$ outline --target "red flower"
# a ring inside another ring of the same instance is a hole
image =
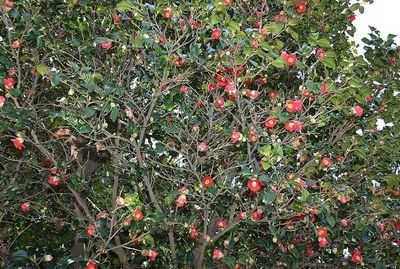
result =
[[[302,101],[300,100],[295,101],[291,100],[289,100],[286,104],[286,109],[289,113],[296,112],[300,112],[302,109]]]
[[[144,216],[142,211],[138,209],[134,211],[133,214],[134,219],[138,222],[142,220]]]
[[[176,205],[178,208],[183,207],[187,204],[186,196],[185,195],[181,195],[177,198],[176,203]]]
[[[216,28],[212,30],[211,39],[213,40],[217,40],[221,38],[221,30],[218,28]]]
[[[223,72],[220,72],[217,76],[217,80],[218,86],[223,87],[224,87],[231,83],[232,81],[232,79],[228,77],[227,78]]]
[[[221,250],[217,249],[214,249],[213,254],[213,260],[220,260],[224,258],[224,255]]]
[[[326,54],[324,50],[323,49],[319,48],[316,53],[316,56],[320,59],[324,59],[326,56]]]
[[[30,203],[26,202],[22,203],[20,205],[20,210],[24,213],[28,213],[30,208]]]
[[[306,10],[306,3],[304,2],[299,1],[298,3],[296,0],[296,4],[298,8],[297,7],[297,12],[300,13],[304,13]]]
[[[260,92],[256,90],[247,90],[246,94],[250,99],[255,100],[260,94]]]
[[[362,263],[363,259],[363,258],[360,252],[356,249],[357,250],[354,250],[352,257],[352,262],[357,264]]]
[[[115,14],[113,18],[114,23],[116,24],[120,24],[121,22],[121,15],[119,14]]]
[[[234,84],[235,83],[232,83],[228,84],[225,86],[224,91],[228,92],[229,93],[235,92],[236,88]]]
[[[24,143],[23,145],[24,140],[20,137],[16,137],[18,138],[11,139],[11,141],[16,149],[21,150],[24,148]]]
[[[210,92],[215,90],[216,89],[216,85],[214,83],[210,83],[208,86],[208,91]]]
[[[271,99],[275,99],[278,98],[278,93],[276,91],[272,91],[268,93],[268,97]]]
[[[327,157],[324,157],[321,162],[321,166],[324,167],[330,167],[332,163],[332,162],[331,158]]]
[[[277,125],[278,121],[277,119],[273,118],[269,118],[267,119],[266,119],[265,123],[265,127],[269,129],[272,129],[273,128]]]
[[[231,134],[231,142],[234,143],[238,142],[242,137],[242,134],[239,132],[235,130],[233,130]]]
[[[239,212],[238,215],[239,220],[244,220],[248,217],[247,216],[246,212]]]
[[[254,209],[256,210],[252,211],[251,216],[251,220],[253,221],[257,221],[262,219],[263,215],[263,211],[260,209]]]
[[[301,132],[303,124],[302,122],[295,120],[288,120],[285,125],[285,129],[289,132]]]
[[[223,0],[224,5],[229,6],[233,4],[233,0]]]
[[[354,21],[356,18],[356,16],[353,12],[352,14],[348,16],[348,20],[350,23]]]
[[[219,220],[217,222],[217,227],[222,228],[220,229],[225,229],[227,226],[227,220],[223,219]]]
[[[321,94],[325,94],[324,95],[329,93],[328,88],[326,84],[323,84],[321,87]]]
[[[48,184],[54,187],[57,187],[60,183],[60,179],[56,176],[50,176],[48,180]]]
[[[218,108],[222,108],[224,106],[225,102],[224,97],[220,97],[215,103],[215,106]]]
[[[110,41],[106,42],[102,42],[101,44],[101,47],[106,50],[113,48],[112,47],[112,42],[108,42]]]
[[[281,56],[284,60],[287,66],[291,66],[295,65],[297,61],[297,58],[296,54],[289,54],[285,52],[282,52]]]
[[[210,176],[205,176],[202,180],[202,182],[201,183],[204,188],[208,188],[212,186],[214,182],[213,178]]]
[[[307,250],[307,254],[308,256],[312,256],[314,253],[313,249],[310,245],[309,248],[308,246],[306,252]]]
[[[0,108],[2,108],[4,106],[6,98],[4,96],[0,96]]]
[[[90,236],[93,236],[95,234],[96,230],[95,226],[91,224],[89,225],[88,225],[86,229],[86,233]]]
[[[366,97],[366,101],[369,103],[373,101],[373,97],[369,95]]]
[[[193,28],[197,28],[201,25],[196,21],[192,21],[191,24],[191,25]]]
[[[148,256],[150,260],[151,261],[155,261],[158,255],[158,252],[157,252],[153,250],[149,250],[148,252]]]
[[[341,196],[339,199],[340,203],[341,203],[343,204],[348,202],[352,199],[350,197],[346,196]]]
[[[4,8],[5,6],[6,11],[9,11],[14,8],[14,4],[12,0],[4,0],[3,2]]]
[[[204,152],[208,150],[208,144],[205,142],[201,142],[198,146],[198,148],[200,152]]]
[[[319,237],[326,237],[328,234],[328,230],[325,228],[318,228],[318,231],[317,232]]]
[[[163,10],[163,14],[164,18],[168,20],[172,18],[173,16],[173,15],[170,8],[166,8]]]
[[[364,109],[360,106],[356,105],[358,106],[355,106],[352,110],[355,116],[357,117],[361,117],[364,111]]]
[[[311,95],[311,91],[307,89],[306,88],[303,92],[303,94],[306,98],[307,97]]]
[[[198,231],[196,229],[190,228],[189,231],[191,239],[196,239],[199,235]]]
[[[58,170],[56,167],[52,167],[50,170],[50,172],[53,176],[54,175],[58,174],[59,171]]]
[[[4,86],[7,90],[8,89],[14,88],[14,86],[16,83],[15,79],[11,77],[7,77],[9,78],[5,78],[3,81]]]
[[[247,187],[248,187],[250,191],[254,192],[258,192],[261,191],[264,185],[261,181],[255,178],[250,179],[247,183]]]
[[[96,263],[94,261],[90,260],[89,261],[86,265],[85,269],[97,269],[98,267]]]
[[[326,237],[321,237],[319,240],[319,246],[322,247],[327,247],[329,244],[328,239],[327,241]]]
[[[185,94],[188,94],[188,90],[187,86],[183,85],[182,85],[180,89],[181,92]]]
[[[400,220],[399,218],[395,224],[394,223],[394,228],[396,231],[400,231]]]
[[[350,225],[350,222],[348,220],[344,219],[343,218],[340,222],[340,225],[344,227],[346,227]]]
[[[256,40],[252,40],[251,45],[251,46],[253,49],[257,49],[259,46],[259,42]]]
[[[389,62],[394,63],[397,61],[396,57],[389,57],[388,60]]]
[[[21,42],[17,39],[18,40],[13,40],[12,42],[12,46],[15,50],[16,49],[20,48],[21,44]]]

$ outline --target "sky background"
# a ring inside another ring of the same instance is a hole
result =
[[[357,18],[353,23],[357,29],[354,39],[358,44],[361,44],[361,39],[366,36],[370,33],[369,25],[373,26],[381,31],[381,35],[385,40],[389,33],[392,34],[399,35],[395,39],[397,44],[400,44],[400,0],[374,0],[374,4],[364,4],[365,12],[362,14],[356,13]]]

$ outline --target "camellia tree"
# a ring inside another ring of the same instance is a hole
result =
[[[356,57],[354,43],[348,40],[354,33],[355,12],[363,10],[363,3],[345,0],[187,0],[69,1],[4,0],[1,7],[0,108],[0,267],[9,268],[291,268],[340,268],[344,267],[395,268],[399,265],[400,227],[399,197],[400,193],[400,101],[399,50],[390,34],[384,41],[374,27],[364,42],[364,54]]]

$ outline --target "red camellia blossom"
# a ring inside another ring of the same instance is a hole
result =
[[[352,110],[355,116],[357,117],[361,117],[363,114],[364,110],[361,106],[357,105],[358,106],[355,106]]]
[[[50,170],[50,172],[53,176],[54,175],[58,174],[59,171],[58,170],[56,167],[52,167]]]
[[[188,87],[184,85],[182,85],[180,89],[181,92],[185,94],[188,94]]]
[[[139,209],[138,209],[134,211],[133,214],[134,219],[138,222],[142,220],[144,216],[142,211]]]
[[[329,87],[325,84],[324,83],[321,87],[321,94],[325,94],[324,95],[329,93],[328,88]]]
[[[356,249],[357,250],[354,250],[352,255],[352,259],[351,259],[353,263],[360,264],[361,262],[362,264],[363,258],[360,252]]]
[[[56,176],[50,176],[48,179],[48,184],[54,187],[57,187],[60,183],[60,179]]]
[[[208,150],[208,144],[205,142],[201,142],[198,146],[198,148],[200,152],[204,152]]]
[[[256,40],[252,40],[251,45],[251,46],[253,49],[257,49],[258,48],[260,43]]]
[[[397,61],[396,57],[389,57],[388,60],[389,62],[394,63]]]
[[[242,137],[242,134],[239,132],[235,130],[232,130],[231,135],[231,142],[234,143],[238,142]]]
[[[326,56],[326,54],[324,50],[323,49],[319,48],[316,53],[316,56],[320,59],[324,59]]]
[[[348,202],[352,199],[350,197],[346,196],[343,196],[339,197],[340,204],[341,203],[343,204]]]
[[[235,92],[236,88],[234,84],[235,83],[231,83],[227,85],[226,85],[224,89],[224,91],[229,92],[227,93],[231,93]]]
[[[295,101],[293,100],[289,100],[288,102],[287,100],[286,106],[286,110],[290,113],[296,112],[300,112],[302,109],[302,101],[300,100]]]
[[[224,255],[221,250],[217,249],[214,249],[213,254],[213,260],[220,260],[224,258]]]
[[[212,30],[211,39],[213,40],[217,40],[221,38],[221,30],[218,28],[216,28]]]
[[[155,261],[158,255],[158,252],[154,250],[149,250],[148,252],[148,256],[150,260],[151,261]]]
[[[13,40],[11,45],[12,45],[13,48],[16,49],[20,48],[21,44],[20,40],[16,39],[17,40]]]
[[[268,97],[271,99],[275,99],[278,98],[278,93],[276,91],[272,91],[268,93]]]
[[[233,4],[233,0],[223,0],[224,5],[229,6]]]
[[[24,143],[23,145],[24,141],[23,138],[19,137],[11,139],[11,141],[16,149],[21,150],[24,148]]]
[[[328,239],[327,241],[326,237],[322,237],[320,238],[319,239],[319,246],[322,247],[327,247],[329,244]]]
[[[95,234],[96,230],[95,226],[91,224],[89,225],[88,225],[86,229],[86,233],[90,236],[93,236]]]
[[[224,97],[220,97],[215,103],[215,105],[217,108],[221,108],[224,107],[225,102]]]
[[[304,13],[306,10],[306,3],[301,1],[296,1],[296,4],[298,8],[297,7],[297,12],[300,13]]]
[[[4,0],[3,3],[3,5],[7,12],[8,11],[9,11],[14,8],[14,4],[12,0]]]
[[[163,17],[168,20],[172,18],[173,16],[173,15],[170,8],[165,8],[163,11]]]
[[[356,18],[356,16],[353,12],[352,14],[348,16],[348,20],[350,23],[354,21]]]
[[[302,122],[295,120],[288,120],[285,125],[285,129],[289,132],[301,132],[303,124]]]
[[[0,96],[0,108],[2,108],[4,106],[6,99],[4,96]]]
[[[296,64],[297,60],[297,58],[296,54],[289,54],[285,51],[281,53],[281,56],[284,60],[287,66],[292,66]]]
[[[251,99],[254,100],[260,95],[260,92],[256,90],[247,90],[246,95],[247,96]]]
[[[214,179],[210,176],[205,176],[202,180],[202,182],[201,183],[204,188],[208,188],[212,186],[214,182]]]
[[[112,48],[112,42],[108,41],[109,42],[103,42],[101,43],[101,47],[106,50],[108,50]]]
[[[263,211],[260,209],[256,209],[252,211],[251,216],[251,220],[253,221],[257,221],[262,219],[263,215]]]
[[[227,226],[227,220],[225,219],[220,219],[222,220],[218,220],[217,223],[217,227],[223,229],[225,229]]]
[[[275,127],[278,123],[278,120],[274,118],[270,118],[266,119],[265,123],[265,127],[269,129],[271,129]]]
[[[244,220],[248,217],[247,216],[246,212],[239,212],[238,215],[239,220]]]
[[[312,256],[314,253],[313,249],[310,245],[309,248],[308,246],[306,251],[308,256]]]
[[[121,22],[121,15],[116,13],[113,18],[114,23],[116,24],[120,24]]]
[[[90,260],[89,261],[86,265],[85,269],[97,269],[98,267],[96,263],[94,261]]]
[[[3,84],[6,89],[10,89],[14,88],[14,86],[16,83],[15,79],[11,77],[7,77],[9,78],[5,78],[3,81]]]
[[[247,183],[247,187],[248,187],[250,191],[254,192],[258,192],[262,190],[264,184],[259,180],[255,178],[250,179]]]
[[[324,167],[330,167],[332,163],[332,162],[331,158],[327,157],[324,157],[321,162],[321,166]]]
[[[181,195],[177,198],[176,203],[176,205],[178,208],[183,207],[187,204],[186,196],[185,195]]]
[[[319,237],[326,237],[328,234],[328,230],[325,228],[321,228],[323,227],[319,228],[318,228],[317,232]]]
[[[216,79],[217,77],[217,82],[218,86],[223,87],[223,88],[227,86],[228,84],[232,83],[232,79],[224,74],[225,73],[221,72],[217,75]]]
[[[191,239],[195,239],[198,238],[199,234],[197,230],[193,228],[190,228],[189,231]]]
[[[399,218],[394,225],[394,229],[397,231],[400,231],[400,218]]]
[[[20,205],[20,210],[24,213],[28,213],[30,209],[30,203],[26,202],[22,203]]]
[[[208,86],[208,91],[210,92],[215,90],[216,88],[216,84],[212,83],[211,82]]]

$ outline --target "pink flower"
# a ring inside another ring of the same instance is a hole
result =
[[[285,62],[287,66],[291,66],[295,65],[297,61],[297,57],[296,54],[289,54],[286,52],[284,50],[281,54],[281,56]]]
[[[205,142],[201,142],[198,146],[199,151],[204,152],[208,150],[208,144]]]
[[[218,108],[222,108],[224,106],[225,102],[224,97],[220,97],[215,103],[215,106]]]
[[[106,42],[102,42],[101,44],[101,47],[106,50],[113,48],[112,47],[112,42],[108,42],[110,41]]]
[[[7,90],[8,89],[14,88],[14,86],[16,83],[15,79],[11,77],[7,77],[9,78],[5,78],[3,81],[4,86]]]
[[[353,108],[353,112],[356,117],[361,117],[363,115],[364,109],[360,106],[356,105],[358,106],[356,106]]]
[[[221,30],[217,28],[215,30],[214,28],[211,35],[211,39],[216,40],[220,39],[221,35]]]
[[[56,176],[50,176],[48,180],[48,184],[54,187],[58,186],[60,183],[60,179]]]
[[[238,142],[242,137],[242,134],[239,132],[235,130],[233,130],[231,134],[231,142],[234,143]]]
[[[316,53],[316,56],[320,59],[324,59],[326,56],[326,54],[324,50],[323,49],[319,48]]]
[[[6,98],[4,96],[0,96],[0,108],[2,108],[4,106]]]
[[[11,141],[14,145],[15,148],[19,150],[22,150],[24,147],[23,141],[24,142],[23,138],[19,137],[16,138],[12,139],[11,140]]]
[[[213,260],[220,260],[224,258],[224,255],[221,250],[217,249],[214,249],[213,254]]]

